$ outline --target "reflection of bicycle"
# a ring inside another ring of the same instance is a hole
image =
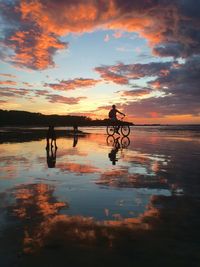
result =
[[[116,147],[117,145],[118,149],[120,146],[123,150],[123,148],[127,148],[130,144],[130,139],[126,136],[122,137],[119,143],[119,138],[117,138],[115,139],[113,135],[109,135],[106,140],[108,146]]]
[[[128,136],[130,133],[130,127],[129,125],[117,125],[118,124],[121,122],[119,121],[122,121],[123,118],[121,118],[121,120],[118,120],[116,122],[112,122],[115,124],[116,124],[116,125],[112,125],[107,126],[106,130],[108,135],[111,136],[115,135],[114,134],[119,132],[120,131],[123,136]]]
[[[106,140],[108,146],[111,146],[112,148],[108,156],[113,165],[115,165],[119,158],[117,156],[120,149],[121,153],[123,149],[128,147],[130,143],[130,139],[128,137],[124,136],[122,138],[118,136],[116,139],[113,135],[109,135]]]

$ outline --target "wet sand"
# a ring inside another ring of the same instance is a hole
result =
[[[168,131],[155,129],[132,129],[130,136],[124,140],[122,136],[108,139],[102,129],[92,129],[89,134],[81,135],[75,141],[73,135],[59,134],[57,142],[58,149],[52,148],[52,154],[46,150],[46,140],[41,136],[35,140],[30,134],[29,139],[2,140],[0,145],[1,161],[0,192],[0,266],[152,266],[199,266],[200,233],[198,229],[200,224],[200,183],[199,179],[200,175],[199,163],[200,155],[200,132],[189,129],[182,131]],[[54,162],[53,167],[48,165],[49,160]],[[89,128],[82,131],[89,132]]]

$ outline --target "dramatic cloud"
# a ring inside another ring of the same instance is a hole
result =
[[[200,12],[200,3],[194,0],[188,1],[177,0],[173,1],[155,0],[134,1],[128,0],[114,0],[110,1],[102,0],[78,0],[74,1],[70,0],[62,1],[48,0],[44,1],[40,0],[31,0],[9,1],[3,0],[1,4],[2,16],[2,24],[6,30],[3,34],[2,45],[8,47],[14,52],[9,57],[9,61],[22,67],[26,67],[34,69],[43,69],[54,66],[53,57],[57,50],[67,48],[68,44],[59,40],[60,36],[65,36],[70,33],[79,33],[90,32],[100,28],[103,29],[111,29],[115,31],[115,37],[119,38],[122,31],[137,32],[143,37],[148,40],[155,54],[162,56],[187,57],[191,55],[200,53],[200,36],[199,32],[200,24],[199,16]],[[4,61],[8,59],[2,54]]]
[[[140,83],[139,79],[144,78],[142,82],[149,80],[139,88],[132,88],[128,91],[121,90],[120,94],[127,102],[123,105],[124,110],[131,114],[145,117],[188,114],[193,115],[199,115],[199,100],[200,46],[200,2],[195,0],[125,0],[113,0],[109,1],[103,0],[67,0],[63,1],[47,0],[16,0],[10,1],[2,0],[0,5],[2,30],[0,44],[1,44],[0,55],[1,60],[11,63],[18,67],[23,67],[37,70],[41,70],[55,66],[54,57],[57,51],[68,48],[68,43],[61,38],[71,34],[81,34],[98,30],[113,30],[104,39],[125,37],[135,32],[141,37],[146,39],[154,55],[161,57],[171,56],[170,62],[154,62],[143,64],[128,64],[120,63],[107,66],[98,64],[95,70],[105,82],[111,82],[121,85],[133,86],[133,81]],[[57,83],[47,83],[43,86],[60,91],[66,91],[95,86],[101,80],[77,78],[79,79],[64,80]],[[71,98],[49,93],[31,92],[32,96],[43,97],[48,101],[72,104],[78,103],[83,97]],[[1,77],[8,77],[7,81],[2,81],[0,85],[9,86],[14,85],[11,75],[0,74]],[[20,95],[19,91],[8,90],[11,94]],[[141,48],[137,46],[137,53],[141,52]],[[30,87],[25,82],[23,86]],[[154,97],[149,92],[155,92]],[[5,95],[5,90],[0,93]]]
[[[200,82],[200,56],[196,55],[189,58],[182,64],[174,62],[139,64],[130,64],[128,65],[120,64],[102,67],[104,72],[103,76],[107,78],[106,73],[112,72],[117,75],[121,74],[122,79],[126,80],[130,85],[130,80],[136,80],[143,77],[152,78],[152,80],[147,83],[147,88],[139,88],[139,86],[133,86],[132,90],[117,91],[123,96],[128,96],[128,102],[123,106],[124,112],[136,117],[160,117],[170,115],[194,115],[196,116],[200,114],[200,107],[199,102],[200,92],[199,88]],[[143,96],[149,96],[149,99],[141,99],[136,102],[134,97]],[[155,98],[149,93],[156,93],[156,92],[160,93]],[[109,82],[111,74],[107,79]],[[131,101],[131,97],[133,97],[133,101]]]
[[[156,84],[156,89],[160,90],[166,95],[163,97],[152,97],[147,99],[143,99],[137,102],[131,102],[127,103],[124,107],[125,111],[134,116],[145,117],[160,117],[170,115],[187,115],[200,116],[200,107],[199,102],[200,92],[199,88],[200,82],[200,56],[194,56],[187,60],[185,64],[179,65],[169,69],[166,75],[161,75],[153,81],[149,82],[149,86],[153,86],[153,89]]]
[[[85,87],[91,87],[96,85],[100,80],[91,79],[77,78],[76,79],[68,80],[63,80],[58,83],[49,83],[51,84],[45,83],[44,86],[49,87],[55,90],[64,91],[73,90]]]

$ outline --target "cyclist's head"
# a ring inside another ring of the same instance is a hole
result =
[[[115,109],[116,107],[116,105],[112,105],[112,108]]]

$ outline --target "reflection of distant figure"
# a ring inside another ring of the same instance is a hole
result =
[[[116,138],[114,142],[114,146],[109,154],[108,153],[109,158],[113,165],[117,164],[116,163],[117,160],[118,162],[117,155],[118,151],[120,147],[119,139],[121,137],[119,137],[117,138]]]
[[[78,142],[78,135],[76,134],[74,134],[73,143],[73,147],[77,147],[76,146]]]
[[[78,128],[77,124],[74,124],[73,127],[73,132],[74,136],[73,141],[73,146],[74,148],[77,144],[78,140]]]
[[[53,142],[55,146],[55,148],[57,148],[56,143],[56,134],[54,128],[54,126],[49,126],[49,130],[48,128],[46,139],[47,143],[46,148],[49,149],[49,145],[51,145],[52,148],[53,146]]]
[[[56,158],[57,146],[54,147],[54,149],[52,145],[50,149],[48,145],[46,148],[47,154],[46,153],[47,157],[47,162],[48,168],[55,168],[56,162]]]

